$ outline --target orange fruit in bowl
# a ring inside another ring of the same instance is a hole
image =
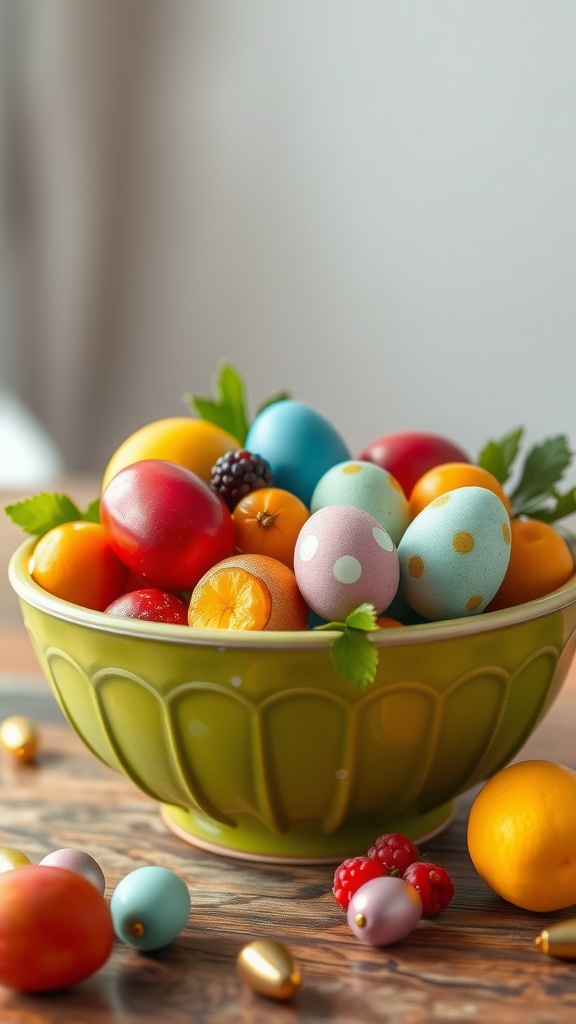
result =
[[[309,610],[298,589],[293,571],[281,561],[265,555],[253,554],[239,554],[220,561],[205,574],[192,591],[188,614],[188,625],[198,628],[254,630],[306,630]]]
[[[413,520],[427,505],[443,494],[458,488],[473,486],[484,487],[492,491],[498,496],[509,514],[511,510],[510,501],[496,477],[488,471],[477,465],[461,462],[451,462],[442,464],[431,469],[422,475],[415,484],[409,498],[410,513]]]
[[[538,912],[550,912],[571,907],[576,901],[576,770],[545,760],[526,760],[516,762],[501,770],[485,783],[473,801],[468,820],[467,839],[469,853],[476,870],[493,891],[509,902],[523,909]]]
[[[38,539],[30,560],[30,573],[33,579],[48,592],[59,598],[90,609],[103,611],[124,589],[128,574],[128,570],[111,548],[103,527],[97,523],[85,521],[75,521],[55,526]]]
[[[310,516],[310,510],[296,495],[281,488],[269,487],[253,491],[240,500],[232,512],[235,530],[235,542],[237,550],[242,553],[262,554],[278,559],[292,569],[294,564],[294,550],[300,530]]]
[[[241,447],[240,442],[221,428],[206,420],[189,416],[164,418],[144,425],[124,440],[112,455],[105,470],[102,483],[102,491],[119,471],[132,463],[149,459],[161,459],[187,468],[209,483],[213,466],[219,457]]]
[[[544,522],[527,518],[515,518],[510,520],[511,540],[510,559],[502,584],[487,608],[488,611],[506,608],[545,596],[567,582],[574,572],[574,561],[568,544],[553,526]]]

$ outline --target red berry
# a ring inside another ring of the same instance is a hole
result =
[[[400,833],[386,833],[375,840],[367,854],[369,858],[379,860],[390,872],[394,870],[401,875],[408,866],[418,860],[420,852],[408,837]]]
[[[155,588],[140,588],[126,593],[115,600],[105,609],[106,613],[128,618],[140,619],[171,624],[188,625],[188,604],[177,595]]]
[[[388,875],[386,867],[377,860],[363,856],[357,856],[346,859],[336,870],[334,876],[333,894],[336,901],[342,909],[347,910],[349,902],[353,894],[366,882],[378,877],[384,877]]]
[[[437,915],[450,901],[454,893],[454,886],[451,879],[445,869],[435,864],[421,861],[408,866],[401,877],[416,888],[421,898],[423,907],[423,916],[430,917]]]

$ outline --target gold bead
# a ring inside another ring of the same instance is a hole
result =
[[[32,721],[24,716],[16,715],[4,720],[0,725],[0,744],[11,754],[16,758],[24,762],[29,762],[35,758],[38,748],[38,735],[36,727]]]
[[[288,1000],[297,993],[301,983],[301,969],[283,945],[273,940],[260,939],[254,941],[243,947],[237,957],[236,963],[239,976],[252,990],[262,995],[278,1000]]]
[[[0,847],[0,872],[2,872],[26,865],[30,865],[31,861],[25,854],[18,850],[11,848],[4,848]]]

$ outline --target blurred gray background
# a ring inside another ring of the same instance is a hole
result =
[[[217,362],[227,358],[248,381],[251,407],[281,387],[317,407],[337,425],[354,451],[386,431],[414,428],[444,433],[476,453],[486,440],[524,423],[529,440],[566,432],[576,445],[576,3],[572,0],[284,0],[3,0],[0,7],[0,437],[4,475],[50,476],[61,468],[100,472],[124,436],[151,419],[185,413],[183,393],[209,394]]]

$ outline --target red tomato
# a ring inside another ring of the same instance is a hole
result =
[[[382,436],[365,447],[358,455],[358,459],[375,463],[388,471],[400,484],[408,498],[415,483],[426,471],[440,464],[455,461],[468,463],[471,461],[467,453],[459,446],[450,440],[434,434],[419,432],[397,432]]]
[[[37,992],[70,987],[89,977],[105,963],[112,950],[114,939],[113,923],[108,903],[94,885],[83,876],[64,868],[45,865],[26,865],[0,874],[0,984],[22,991]]]
[[[221,498],[204,480],[186,468],[163,460],[142,460],[127,466],[114,476],[103,492],[100,503],[100,517],[111,547],[130,570],[147,580],[148,585],[172,592],[190,590],[215,563],[234,553],[234,523],[230,512]]]
[[[124,617],[174,624],[188,624],[188,604],[176,595],[156,588],[147,588],[129,592],[116,599],[106,609],[106,613]]]

